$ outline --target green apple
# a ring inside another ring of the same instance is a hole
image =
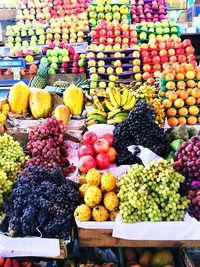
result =
[[[171,30],[167,27],[164,27],[163,29],[163,33],[169,33],[170,31]]]
[[[147,31],[148,29],[148,27],[146,26],[142,26],[141,29],[141,31]]]
[[[106,87],[106,82],[99,82],[99,87],[102,88],[106,88],[107,86]]]
[[[70,60],[69,56],[64,56],[62,60],[64,62],[69,62]]]
[[[177,33],[178,32],[178,28],[176,27],[171,27],[171,33]]]
[[[64,58],[64,56],[68,56],[69,54],[68,50],[66,49],[61,49],[60,53]]]
[[[90,52],[87,54],[87,58],[94,58],[95,56],[94,52]]]
[[[26,30],[22,30],[21,35],[23,37],[27,36],[27,31]]]
[[[49,63],[52,63],[52,57],[51,56],[47,56],[49,57],[47,58]]]
[[[50,75],[52,75],[56,74],[56,72],[54,68],[50,68],[48,71],[49,76]]]
[[[113,82],[109,82],[108,85],[109,88],[115,88],[115,83]]]
[[[97,82],[92,81],[91,83],[90,81],[90,88],[95,88],[96,90],[97,86]]]
[[[40,35],[39,38],[41,40],[46,40],[46,39],[45,35]]]
[[[160,35],[162,35],[163,31],[163,28],[161,27],[157,27],[156,29],[156,33]]]
[[[88,65],[88,66],[93,67],[97,66],[96,65],[96,61],[94,60],[89,60]]]
[[[86,60],[85,59],[81,59],[78,61],[78,65],[81,67],[87,66],[86,65]]]
[[[21,37],[17,36],[15,39],[15,42],[21,42]]]
[[[98,51],[103,51],[105,49],[105,45],[103,44],[99,44],[98,49],[100,50]]]
[[[33,29],[29,29],[28,31],[28,35],[31,36],[35,34],[34,30]]]
[[[112,67],[108,67],[106,71],[108,72],[106,73],[110,75],[111,73],[112,75],[114,71]]]
[[[112,51],[112,46],[110,45],[106,45],[105,47],[105,51],[109,51],[107,52]]]
[[[37,45],[36,41],[32,40],[30,42],[30,46],[36,46]]]
[[[31,41],[37,41],[37,37],[34,35],[32,36],[31,37]]]
[[[115,12],[113,15],[113,19],[120,20],[121,19],[121,15],[120,12]]]
[[[62,59],[63,61],[63,56],[61,55],[59,55],[58,58],[58,63],[62,63],[63,62]]]
[[[140,72],[140,66],[134,66],[132,69],[133,72]]]
[[[122,64],[120,60],[116,60],[114,63],[114,66],[117,67],[121,67]]]
[[[109,81],[114,82],[118,79],[118,77],[112,74],[110,75],[109,75],[108,79],[109,77]]]
[[[21,42],[16,42],[15,45],[17,47],[21,47],[21,45],[22,47]]]
[[[58,55],[57,57],[55,56],[52,57],[52,62],[54,62],[58,63],[59,62]]]
[[[147,39],[147,35],[146,32],[141,32],[139,36],[139,39],[143,40]]]
[[[47,57],[51,57],[51,50],[47,50],[46,55]]]
[[[22,42],[22,46],[24,46],[28,47],[29,46],[29,42],[25,40],[25,41]]]
[[[115,71],[116,73],[117,74],[121,74],[123,71],[122,67],[117,67]]]
[[[92,75],[91,73],[90,80],[93,81],[98,81],[99,77],[98,74],[94,73]]]
[[[116,57],[121,57],[122,56],[121,52],[115,52],[113,56],[113,57],[118,58]]]
[[[55,56],[57,57],[58,55],[58,51],[56,49],[52,49],[54,50],[51,50],[51,55],[52,57]]]
[[[150,27],[148,31],[152,33],[154,33],[154,28],[152,26],[151,29]]]
[[[9,36],[8,38],[8,42],[14,42],[14,37],[13,36]]]
[[[105,61],[101,60],[98,61],[98,66],[100,67],[105,66]]]
[[[50,68],[54,68],[52,69],[56,70],[58,69],[58,66],[56,62],[52,62],[50,66]]]
[[[120,51],[121,47],[120,44],[116,44],[113,46],[113,50],[116,51]]]
[[[89,73],[96,73],[96,68],[95,67],[91,67],[89,70]]]
[[[97,53],[96,57],[99,58],[104,58],[105,56],[103,52],[98,52],[100,53]]]
[[[103,67],[99,67],[97,71],[100,73],[103,73],[101,74],[105,73],[105,68]]]
[[[86,59],[86,54],[80,54],[80,58],[82,59]]]
[[[34,53],[40,53],[40,51],[41,51],[39,47],[34,47],[33,51],[34,49]]]
[[[111,5],[106,5],[105,8],[104,8],[106,13],[111,11],[112,9]]]
[[[44,45],[45,44],[45,40],[39,40],[38,43],[38,45]]]

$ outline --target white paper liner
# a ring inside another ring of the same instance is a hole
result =
[[[76,220],[76,225],[77,223],[78,228],[91,229],[113,229],[114,224],[115,223],[111,221],[101,222],[93,222],[95,221],[82,222],[78,220]]]
[[[0,256],[3,257],[23,257],[27,256],[44,257],[56,257],[60,255],[60,246],[59,239],[51,239],[36,237],[14,238],[8,237],[2,234],[0,234]]]

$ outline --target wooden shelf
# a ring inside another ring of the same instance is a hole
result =
[[[196,241],[192,240],[178,241],[164,241],[160,240],[156,241],[152,240],[138,240],[134,241],[116,238],[112,238],[112,229],[97,229],[99,230],[93,229],[87,229],[79,228],[78,230],[79,242],[80,247],[200,247],[200,240]]]

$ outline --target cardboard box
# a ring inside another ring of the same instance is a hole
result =
[[[196,4],[194,5],[189,8],[188,7],[187,14],[187,19],[188,21],[192,21],[193,17],[198,16],[200,13],[200,4]]]

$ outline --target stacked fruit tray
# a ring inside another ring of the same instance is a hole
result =
[[[127,50],[120,50],[120,44],[117,51],[100,51],[97,46],[93,44],[89,48],[87,52],[88,63],[90,76],[90,82],[91,80],[90,87],[91,89],[102,88],[108,88],[106,87],[114,88],[117,83],[129,83],[133,81],[141,81],[141,68],[140,53],[138,47]]]
[[[141,55],[143,70],[143,79],[146,80],[151,77],[156,76],[154,77],[159,77],[161,72],[165,69],[168,64],[170,63],[172,64],[177,62],[181,64],[182,63],[196,63],[195,58],[194,52],[194,48],[193,48],[190,40],[186,39],[182,42],[181,43],[181,38],[177,37],[173,39],[171,38],[170,38],[166,41],[162,41],[155,40],[155,42],[154,43],[144,44],[141,45]]]
[[[151,22],[146,22],[144,21],[137,25],[136,30],[137,28],[138,38],[138,43],[148,43],[149,39],[156,38],[165,37],[163,38],[167,39],[170,37],[174,37],[179,36],[181,35],[180,28],[177,24],[176,22],[172,21],[163,20],[162,22],[155,22],[157,23]]]
[[[72,46],[67,45],[62,48],[56,47],[52,48],[51,46],[44,49],[43,50],[43,54],[46,55],[47,59],[48,59],[49,67],[48,74],[52,75],[58,73],[62,74],[71,73],[85,73],[86,71],[86,55],[84,54],[77,54]]]
[[[151,22],[155,22],[160,21],[167,18],[167,2],[163,0],[154,1],[146,0],[131,0],[131,16],[133,23],[139,23],[143,21]]]
[[[115,3],[107,4],[103,4],[91,3],[89,7],[89,23],[91,27],[95,27],[100,19],[105,19],[106,21],[110,21],[117,20],[120,22],[121,22],[125,19],[127,19],[129,23],[131,23],[130,8],[130,6],[126,4]]]
[[[173,67],[171,66],[166,67],[163,73],[163,77],[161,80],[161,88],[160,95],[163,101],[163,104],[166,110],[167,119],[169,126],[176,126],[182,124],[188,124],[193,125],[200,122],[200,68],[192,65],[193,64],[182,63],[184,64],[177,65]]]
[[[98,25],[94,28],[92,29],[91,34],[92,43],[98,44],[111,45],[116,44],[120,44],[120,45],[122,49],[126,49],[130,48],[134,45],[137,44],[137,37],[136,26],[125,23],[118,24],[118,23],[101,20]]]
[[[85,12],[80,14],[76,15],[67,16],[63,18],[52,18],[51,21],[50,27],[46,30],[47,34],[47,39],[46,44],[48,45],[52,43],[58,45],[62,42],[66,44],[69,43],[79,43],[84,42],[87,38],[89,29],[87,17],[87,13]]]
[[[33,28],[31,23],[26,25],[21,25],[7,26],[6,28],[6,32],[7,40],[6,47],[12,47],[14,46],[19,47],[24,46],[24,47],[40,45],[44,45],[46,40],[46,35],[45,26],[39,23],[36,23]]]

